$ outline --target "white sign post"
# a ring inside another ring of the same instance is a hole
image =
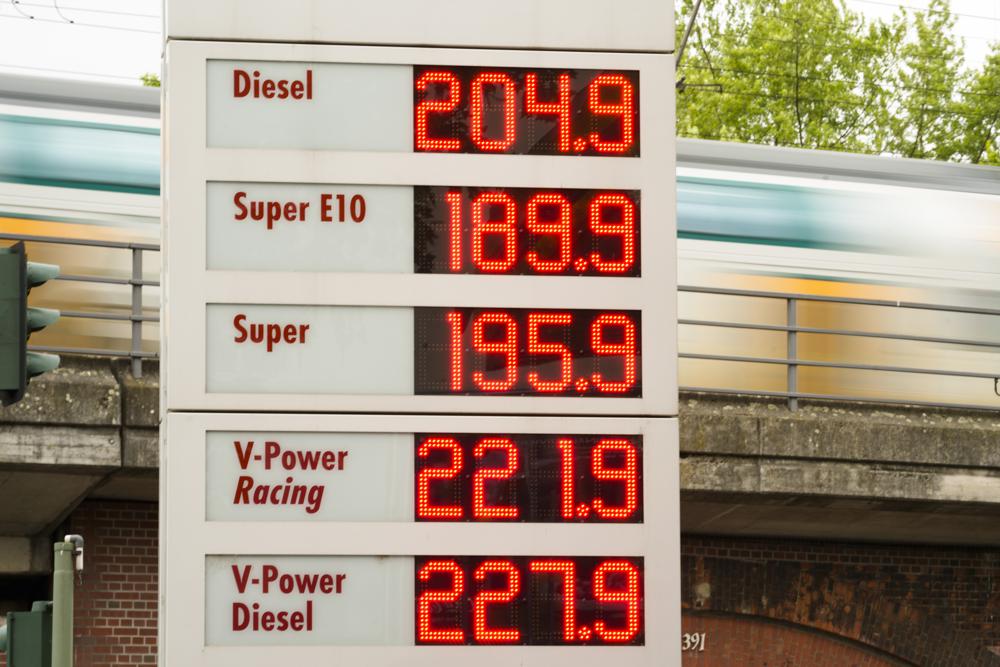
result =
[[[680,640],[672,9],[670,3],[512,0],[501,8],[450,0],[295,0],[287,3],[169,0],[166,9],[164,148],[161,524],[160,665],[262,667],[297,659],[305,664],[448,665],[678,665]]]

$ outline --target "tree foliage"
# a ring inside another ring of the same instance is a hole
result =
[[[889,21],[871,20],[847,7],[845,0],[703,0],[702,9],[690,38],[679,75],[682,81],[678,98],[678,133],[684,136],[774,145],[997,164],[1000,142],[1000,44],[979,72],[965,69],[962,42],[954,36],[955,19],[948,0],[931,0],[924,11],[901,9]],[[682,35],[695,0],[678,0],[678,38]]]

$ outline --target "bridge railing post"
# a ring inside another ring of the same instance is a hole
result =
[[[138,355],[141,351],[142,337],[142,284],[143,272],[142,265],[143,257],[141,248],[132,248],[131,253],[132,263],[131,280],[131,340],[130,351],[132,376],[138,378],[142,377],[142,358]]]
[[[789,297],[786,301],[786,325],[788,329],[786,333],[787,347],[787,377],[788,407],[790,411],[798,411],[798,377],[797,350],[797,299]]]

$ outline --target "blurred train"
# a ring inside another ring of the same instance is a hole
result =
[[[679,139],[678,143],[677,196],[680,284],[734,289],[922,302],[1000,310],[1000,169],[909,160]],[[158,243],[159,235],[160,152],[157,90],[69,82],[60,96],[44,95],[45,86],[25,80],[0,82],[0,137],[0,233]],[[803,333],[798,343],[801,358],[1000,373],[995,348]],[[799,326],[898,333],[1000,342],[1000,316],[897,310],[823,303],[799,303]],[[991,384],[980,380],[802,367],[799,388],[804,392],[864,397],[897,396],[906,399],[1000,406]],[[682,325],[679,344],[683,352],[781,358],[787,349],[783,332]],[[783,392],[787,375],[784,366],[683,359],[680,370],[682,385]],[[680,317],[689,320],[785,324],[786,308],[784,300],[681,293]],[[128,251],[29,243],[31,258],[60,264],[64,274],[127,278],[132,270]],[[67,309],[127,313],[130,307],[128,287],[66,280],[38,291],[37,304]],[[38,335],[40,344],[127,350],[129,323],[64,318],[57,326]],[[159,279],[159,253],[145,252],[142,275],[149,280]],[[143,312],[155,315],[159,305],[159,288],[146,287]],[[144,325],[144,350],[156,351],[158,330],[154,323]]]

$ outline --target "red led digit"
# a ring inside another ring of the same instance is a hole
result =
[[[460,102],[460,81],[453,73],[446,71],[426,71],[417,81],[415,85],[418,91],[426,94],[428,87],[437,84],[444,84],[448,86],[448,93],[446,99],[436,100],[423,99],[416,108],[416,149],[422,151],[440,151],[445,152],[460,151],[462,142],[456,138],[435,138],[429,136],[429,113],[448,113],[454,111]]]
[[[452,584],[450,590],[428,590],[423,592],[418,599],[417,622],[417,637],[419,641],[454,644],[461,644],[465,642],[465,632],[460,628],[452,628],[444,629],[432,627],[432,604],[441,604],[454,603],[465,591],[465,574],[456,561],[430,561],[423,566],[418,574],[419,581],[428,582],[435,573],[445,573],[451,575]]]
[[[486,505],[486,480],[508,480],[516,474],[519,466],[519,454],[516,446],[509,438],[485,438],[478,443],[474,449],[473,454],[476,459],[482,459],[489,450],[505,451],[507,464],[502,468],[478,468],[474,474],[472,481],[472,513],[474,518],[487,520],[500,519],[519,519],[519,508],[515,506],[506,506]]]
[[[527,230],[535,234],[556,237],[557,250],[557,259],[542,259],[536,250],[530,251],[526,257],[527,263],[538,273],[557,273],[565,271],[572,259],[572,232],[571,205],[564,195],[556,193],[543,193],[536,195],[530,199],[527,206],[526,225]],[[541,214],[543,207],[548,208],[556,207],[557,219],[550,221],[542,221]]]
[[[623,377],[618,381],[607,380],[599,371],[593,374],[592,381],[600,391],[608,393],[627,393],[636,383],[637,347],[635,324],[628,316],[622,314],[604,313],[594,319],[591,328],[591,345],[595,354],[601,356],[621,356],[623,364]],[[622,342],[618,343],[610,343],[605,340],[606,330],[612,328],[620,329]]]
[[[538,89],[538,75],[534,73],[527,73],[525,79],[526,86],[525,101],[525,108],[527,113],[541,115],[555,115],[558,120],[558,148],[560,152],[567,153],[571,152],[571,86],[569,73],[561,73],[558,78],[558,99],[553,102],[543,102],[539,100]]]
[[[574,642],[576,638],[576,574],[575,563],[570,560],[531,560],[529,564],[529,571],[533,573],[551,573],[561,575],[562,583],[563,607],[563,638],[565,642]]]
[[[543,380],[537,371],[531,371],[527,377],[529,384],[536,390],[543,393],[562,392],[569,386],[572,380],[572,355],[569,349],[562,343],[540,341],[540,334],[542,326],[556,326],[565,327],[570,325],[572,321],[571,313],[564,312],[530,312],[527,317],[527,352],[532,355],[550,355],[558,357],[559,363],[558,379]],[[535,365],[540,365],[536,358]]]
[[[512,562],[504,560],[486,560],[474,572],[474,579],[479,582],[485,582],[489,573],[500,573],[506,575],[507,585],[505,590],[481,590],[473,600],[473,634],[476,642],[489,644],[502,643],[515,643],[521,640],[521,631],[516,628],[492,628],[488,626],[487,605],[509,603],[519,595],[521,588],[521,573]]]
[[[434,450],[440,450],[449,451],[452,460],[448,467],[426,467],[420,470],[417,479],[417,517],[431,519],[461,519],[464,511],[460,505],[433,505],[430,496],[430,485],[433,480],[446,479],[453,479],[459,475],[463,465],[463,454],[461,446],[455,439],[447,437],[432,437],[425,440],[417,450],[417,456],[421,458],[428,458]]]
[[[470,128],[471,138],[477,147],[486,152],[503,152],[509,149],[516,139],[516,91],[514,81],[508,74],[501,72],[484,72],[475,77],[471,84],[470,115]],[[498,139],[485,138],[485,99],[487,86],[500,86],[503,90],[503,136]]]
[[[621,482],[624,486],[624,504],[620,506],[607,506],[602,498],[593,499],[593,509],[602,519],[628,519],[638,508],[638,479],[637,452],[635,447],[629,440],[621,438],[604,438],[592,449],[592,475],[596,480]],[[619,468],[608,468],[605,464],[605,454],[609,452],[620,452],[624,458],[624,466]]]
[[[561,517],[568,520],[574,519],[575,489],[575,477],[574,440],[567,438],[560,438],[557,442],[560,458],[560,495]]]
[[[502,192],[486,192],[479,195],[472,204],[472,261],[481,271],[488,273],[505,273],[517,262],[517,232],[516,203],[510,195]],[[500,235],[503,241],[503,257],[492,259],[486,257],[486,239],[487,235]],[[498,220],[487,220],[487,210],[496,207],[502,208],[502,218]]]
[[[596,269],[604,273],[625,273],[630,271],[635,261],[636,232],[635,223],[635,203],[626,195],[619,193],[602,193],[593,199],[590,205],[589,225],[592,232],[598,235],[621,237],[621,260],[606,260],[597,252],[592,253],[590,259]],[[605,210],[617,207],[620,211],[620,222],[614,223],[606,222]]]
[[[473,346],[476,351],[483,354],[503,355],[505,360],[505,378],[495,380],[487,379],[485,373],[481,371],[474,371],[473,379],[478,388],[484,391],[495,392],[509,391],[515,384],[517,379],[518,364],[517,323],[512,316],[504,312],[493,311],[481,314],[473,323]],[[486,328],[491,325],[495,328],[502,327],[504,331],[502,340],[486,340]]]
[[[448,192],[445,197],[449,212],[449,269],[453,272],[461,272],[463,267],[462,254],[462,208],[463,198],[460,192]]]
[[[620,643],[632,641],[640,629],[640,613],[641,595],[638,568],[629,561],[604,561],[596,568],[593,577],[594,597],[601,604],[625,604],[626,616],[625,628],[609,628],[604,620],[597,620],[594,625],[594,630],[600,638],[607,642]],[[623,576],[625,581],[625,589],[608,589],[608,577],[615,574]]]
[[[452,391],[462,391],[464,383],[463,344],[463,318],[460,312],[453,311],[446,314],[446,320],[449,328],[450,348],[450,381],[449,386]]]
[[[590,141],[596,151],[603,154],[626,154],[633,146],[635,139],[635,96],[632,84],[624,74],[606,73],[597,76],[591,83],[589,89],[589,106],[592,113],[599,116],[618,116],[621,121],[621,139],[617,141],[604,140],[597,131],[591,134]],[[610,103],[602,101],[602,89],[616,87],[620,89],[619,102]]]

